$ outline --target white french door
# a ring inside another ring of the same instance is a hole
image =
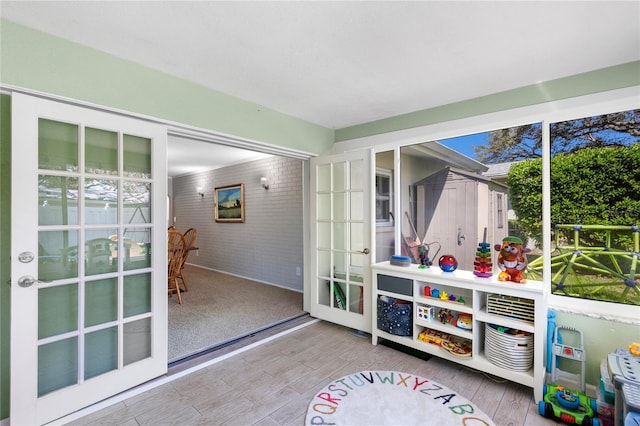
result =
[[[123,116],[14,93],[12,97],[11,373],[10,418],[13,425],[34,425],[49,422],[163,374],[167,369],[166,187],[166,130],[163,126]]]
[[[310,162],[310,186],[312,190],[310,205],[312,218],[311,235],[311,246],[312,252],[310,289],[311,293],[310,312],[312,316],[366,332],[371,332],[371,306],[370,271],[371,257],[374,249],[371,236],[373,224],[371,202],[374,156],[373,151],[358,151],[339,155],[312,158]]]

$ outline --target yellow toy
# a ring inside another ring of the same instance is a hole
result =
[[[633,342],[629,347],[629,351],[631,355],[636,356],[640,356],[640,343]]]

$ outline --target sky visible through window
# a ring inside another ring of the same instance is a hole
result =
[[[480,133],[445,139],[438,142],[472,159],[477,160],[473,146],[483,145],[487,144],[488,138],[488,132]]]

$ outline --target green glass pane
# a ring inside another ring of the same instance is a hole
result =
[[[318,194],[317,197],[316,209],[317,211],[317,220],[331,220],[331,194],[327,193],[328,194]]]
[[[363,168],[363,160],[357,160],[351,162],[351,170],[350,175],[351,179],[350,184],[350,189],[355,190],[362,190],[363,188],[362,182]]]
[[[347,224],[342,222],[337,222],[333,224],[333,249],[338,250],[348,250],[347,241],[347,237],[346,232],[347,228]]]
[[[118,171],[118,136],[116,132],[86,127],[85,130],[85,172],[95,174],[117,175]]]
[[[331,300],[332,299],[331,294],[331,286],[330,281],[323,279],[318,279],[318,286],[317,303],[326,306],[330,306]]]
[[[347,257],[348,257],[347,253],[339,252],[333,252],[333,266],[334,264],[333,273],[334,277],[346,278],[346,267],[348,262]]]
[[[124,295],[123,293],[124,315],[125,318],[151,311],[151,273],[124,276]]]
[[[364,220],[364,213],[363,209],[364,205],[364,194],[361,192],[350,192],[350,219],[359,221],[360,220]]]
[[[59,122],[40,118],[38,121],[38,162],[40,169],[74,171],[78,171],[78,136],[79,130],[77,125]]]
[[[348,182],[347,178],[348,174],[348,163],[337,163],[333,165],[333,191],[339,191],[346,190]]]
[[[347,220],[347,193],[341,192],[343,193],[333,193],[333,220]]]
[[[85,275],[94,275],[118,271],[116,247],[117,247],[117,229],[109,229],[87,230],[85,233]]]
[[[124,172],[124,176],[138,177],[143,178],[151,178],[151,139],[139,137],[125,134],[123,138],[124,152],[124,163],[123,168]]]
[[[117,320],[117,278],[111,278],[102,280],[88,281],[85,284],[85,316],[84,325],[88,327]]]
[[[331,252],[327,250],[318,250],[317,255],[318,263],[317,261],[318,267],[318,276],[320,277],[331,278]]]
[[[78,231],[38,231],[38,279],[45,281],[51,281],[66,278],[73,278],[78,276]]]
[[[326,223],[321,222],[317,224],[317,244],[318,248],[322,248],[327,249],[331,248],[331,223]]]
[[[85,181],[84,189],[85,215],[85,224],[118,224],[117,200],[118,194],[118,181],[109,179],[89,179]]]
[[[78,312],[78,287],[77,283],[70,284],[52,287],[45,287],[38,289],[38,337],[39,339],[77,330],[78,322],[77,314]]]
[[[130,323],[124,324],[123,348],[124,366],[140,360],[151,357],[151,318],[145,318]]]
[[[38,347],[38,396],[40,397],[51,392],[68,386],[75,385],[78,381],[78,341],[77,337],[68,339],[43,345]]]
[[[362,223],[350,223],[350,244],[349,246],[350,250],[355,250],[360,251],[364,249],[364,237],[365,229]]]
[[[150,251],[151,247],[151,228],[147,227],[142,228],[125,228],[123,242],[124,264],[124,269],[129,270],[147,268],[151,266],[151,255]]]
[[[117,369],[118,365],[118,342],[117,327],[110,328],[90,333],[85,336],[85,365],[84,378],[88,379],[113,370]]]
[[[364,294],[362,286],[350,284],[349,287],[349,293],[348,297],[349,303],[348,310],[353,313],[363,314],[363,304],[364,306],[363,294]]]
[[[123,222],[129,224],[145,224],[151,222],[150,197],[151,189],[151,184],[147,183],[128,181],[123,181]]]
[[[316,185],[318,191],[322,192],[326,192],[331,190],[331,164],[325,164],[317,167],[317,181]]]
[[[38,219],[39,225],[74,225],[78,224],[78,178],[44,175],[39,175],[38,180],[38,190],[39,194],[38,205]]]

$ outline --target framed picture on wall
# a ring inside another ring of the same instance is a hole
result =
[[[236,222],[243,223],[245,218],[244,209],[244,184],[237,184],[220,187],[214,188],[215,220],[217,222]]]

